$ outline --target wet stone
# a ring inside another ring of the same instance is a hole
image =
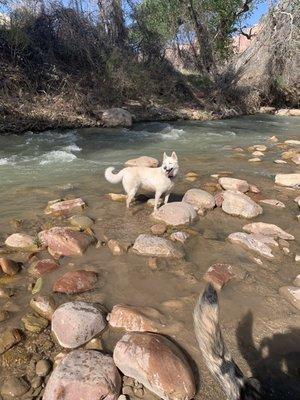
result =
[[[105,313],[98,307],[92,303],[82,302],[70,302],[63,304],[57,308],[53,315],[51,329],[55,337],[61,346],[67,348],[75,348],[87,342],[104,330],[106,326],[106,322]]]
[[[265,200],[260,200],[260,203],[266,204],[279,208],[285,208],[285,204],[282,202],[278,200],[274,199],[263,199]]]
[[[125,250],[117,240],[111,239],[107,242],[107,245],[113,255],[121,255],[125,253]]]
[[[45,296],[40,295],[33,297],[30,302],[30,306],[36,313],[45,318],[49,320],[51,320],[54,312],[56,308],[56,305],[54,299],[50,296]]]
[[[285,231],[276,225],[262,222],[254,222],[243,226],[243,230],[244,230],[249,233],[257,234],[261,234],[263,235],[286,240],[295,240],[294,236]]]
[[[189,234],[185,233],[187,232],[180,231],[176,231],[171,234],[170,237],[171,240],[176,242],[177,241],[183,244],[184,244],[189,237]]]
[[[53,286],[53,291],[56,292],[69,294],[80,293],[91,290],[93,290],[97,281],[97,274],[92,271],[78,270],[76,271],[71,271],[64,274],[64,275],[57,279]]]
[[[45,211],[46,214],[59,215],[68,214],[66,213],[77,211],[81,211],[86,205],[84,201],[80,198],[76,198],[76,199],[52,201],[49,202],[47,207]]]
[[[14,377],[8,377],[5,381],[1,387],[1,395],[5,397],[13,398],[14,399],[18,399],[27,392],[30,388],[30,387],[29,383],[22,378]]]
[[[69,218],[69,223],[70,221],[71,225],[78,227],[82,229],[87,229],[92,227],[94,223],[92,219],[86,216],[80,215],[75,215]]]
[[[40,376],[38,377],[43,377],[47,376],[50,372],[52,368],[52,366],[49,360],[44,359],[37,361],[35,368],[36,375]]]
[[[0,267],[4,273],[10,276],[12,276],[16,275],[19,271],[20,268],[19,267],[18,263],[5,257],[1,257],[3,258],[0,258]]]
[[[248,191],[249,189],[249,185],[247,181],[239,179],[228,177],[223,177],[219,179],[219,183],[222,187],[223,189],[228,190],[238,191],[244,193]]]
[[[29,235],[21,233],[16,233],[11,235],[7,238],[5,242],[6,246],[17,249],[25,251],[37,251],[41,249],[38,245],[36,238],[33,237]]]
[[[29,273],[37,277],[50,273],[60,268],[60,266],[55,260],[51,259],[43,259],[37,261],[30,266],[28,270]]]
[[[154,219],[161,221],[168,225],[174,225],[172,226],[188,224],[192,222],[197,216],[196,212],[193,207],[189,204],[184,202],[171,202],[173,203],[168,203],[159,208],[156,212],[155,210],[152,215]]]
[[[232,191],[226,190],[223,194],[222,210],[228,214],[236,216],[240,216],[246,218],[253,218],[261,214],[262,214],[263,210],[261,206],[254,202],[251,198],[244,194],[236,191]]]
[[[152,225],[150,229],[153,234],[156,235],[162,235],[166,232],[167,228],[166,224],[162,223],[157,223],[159,224]]]
[[[75,350],[65,356],[57,367],[53,371],[49,379],[44,393],[43,400],[58,400],[63,392],[63,400],[80,400],[84,399],[91,400],[117,400],[121,389],[121,378],[112,358],[97,351],[89,350]]]
[[[21,320],[23,323],[26,330],[33,333],[39,333],[41,332],[48,326],[49,322],[48,320],[40,316],[36,315],[32,313],[28,313],[21,318]]]
[[[2,354],[21,341],[21,335],[18,329],[9,329],[0,333],[0,354]]]
[[[224,285],[230,281],[233,277],[234,276],[231,265],[221,263],[217,263],[209,267],[203,278],[205,281],[212,284],[216,290],[221,290]]]
[[[139,235],[134,244],[133,249],[135,252],[141,255],[156,257],[182,258],[184,254],[182,251],[175,247],[171,241],[167,239],[150,235],[142,234]]]

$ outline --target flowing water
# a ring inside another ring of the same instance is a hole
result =
[[[300,192],[274,185],[275,173],[300,171],[300,167],[290,162],[286,164],[275,164],[283,149],[268,139],[275,134],[281,143],[288,139],[300,139],[300,118],[277,117],[260,115],[226,120],[199,122],[153,123],[136,124],[133,129],[100,129],[96,128],[0,136],[0,245],[9,234],[19,231],[34,235],[48,225],[67,225],[67,219],[46,217],[43,212],[49,199],[81,197],[89,204],[84,213],[95,220],[94,233],[100,242],[113,238],[129,246],[140,233],[150,233],[151,209],[142,201],[136,203],[130,211],[126,211],[124,203],[114,202],[104,195],[109,192],[122,193],[122,187],[112,185],[104,180],[103,173],[107,165],[121,168],[125,160],[143,155],[161,158],[163,152],[177,151],[180,163],[180,173],[171,200],[180,199],[186,190],[192,187],[202,188],[213,193],[216,189],[216,181],[211,174],[224,174],[243,179],[260,187],[261,193],[252,197],[257,201],[264,198],[275,198],[285,203],[287,207],[282,209],[264,205],[264,214],[255,220],[275,223],[295,236],[296,240],[290,246],[290,254],[286,255],[279,249],[275,249],[276,257],[274,261],[263,261],[261,266],[256,263],[253,254],[227,242],[226,238],[231,232],[241,231],[246,220],[227,215],[218,208],[211,211],[192,225],[191,235],[185,246],[185,261],[160,261],[156,270],[149,269],[147,258],[130,253],[114,257],[106,247],[90,247],[84,257],[63,259],[61,269],[47,276],[43,283],[42,294],[48,294],[55,279],[67,270],[82,268],[96,271],[99,277],[97,290],[78,296],[54,295],[58,305],[70,299],[82,299],[101,302],[108,310],[116,303],[155,307],[164,314],[168,327],[166,331],[193,359],[199,373],[198,399],[224,398],[220,390],[205,368],[193,334],[192,312],[195,301],[204,286],[202,278],[209,265],[218,262],[226,262],[238,267],[238,276],[221,291],[221,319],[225,337],[235,358],[245,373],[258,375],[269,387],[269,399],[300,399],[299,369],[299,351],[300,335],[299,312],[278,295],[279,287],[291,283],[300,270],[294,259],[296,253],[300,254],[300,237],[297,205],[293,200]],[[0,299],[0,305],[9,311],[9,319],[0,323],[0,331],[8,327],[19,326],[21,317],[27,310],[31,294],[27,287],[33,280],[26,271],[29,261],[24,254],[13,254],[14,259],[24,262],[24,270],[12,280],[2,280],[1,285],[14,289],[15,295],[9,300]],[[248,162],[253,156],[247,148],[255,144],[266,144],[268,148],[261,162]],[[107,330],[102,338],[106,351],[112,351],[115,342],[123,332]],[[28,353],[24,361],[10,363],[2,360],[3,371],[23,374]],[[194,182],[188,182],[184,175],[191,170],[199,175]],[[234,151],[235,147],[243,147],[244,152]]]

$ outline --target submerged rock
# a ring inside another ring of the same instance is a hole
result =
[[[300,146],[300,140],[286,140],[284,143],[294,146],[294,145],[296,146]]]
[[[230,215],[239,216],[246,218],[252,218],[262,214],[263,210],[261,206],[254,202],[251,198],[244,194],[239,192],[232,191],[226,190],[223,194],[224,199],[222,203],[222,207],[223,211]]]
[[[93,400],[117,400],[121,387],[121,378],[112,358],[97,351],[89,350],[74,350],[63,358],[61,362],[53,371],[49,379],[44,393],[43,400],[59,400],[63,394],[63,400],[80,400],[84,399]]]
[[[90,218],[86,216],[82,215],[74,215],[69,218],[69,223],[70,221],[71,225],[78,227],[82,229],[87,229],[92,227],[94,223],[94,221]]]
[[[300,154],[299,154],[295,155],[295,156],[291,158],[291,161],[298,165],[300,165]]]
[[[176,345],[164,336],[151,333],[136,333],[125,334],[117,343],[114,350],[113,357],[116,365],[121,371],[125,375],[138,381],[148,389],[164,400],[188,400],[193,398],[195,394],[195,385],[192,371],[184,355]]]
[[[32,252],[40,250],[39,245],[38,247],[37,239],[29,235],[21,233],[16,233],[11,235],[5,240],[5,244],[9,247],[15,248],[19,250]]]
[[[139,157],[134,159],[127,160],[124,165],[127,166],[149,167],[154,167],[152,168],[158,167],[159,163],[160,162],[156,159],[152,157],[144,156]]]
[[[274,163],[279,164],[287,164],[287,161],[279,159],[275,160],[274,159]]]
[[[189,236],[186,232],[180,231],[175,231],[177,232],[173,232],[170,236],[170,239],[173,241],[177,241],[183,244],[187,240]]]
[[[288,233],[276,225],[262,222],[254,222],[243,226],[243,230],[244,230],[249,233],[257,234],[261,234],[267,236],[288,240],[295,240],[294,236]]]
[[[42,276],[48,273],[50,273],[60,268],[60,266],[55,260],[51,259],[43,259],[35,262],[29,267],[28,272],[33,275],[37,277]]]
[[[2,354],[21,341],[21,335],[19,330],[15,329],[8,329],[0,333],[0,354]]]
[[[70,271],[66,273],[62,276],[56,280],[53,286],[53,291],[56,292],[69,294],[80,293],[94,289],[95,285],[97,281],[97,275],[95,272],[82,270],[75,271]]]
[[[122,328],[127,331],[150,332],[158,332],[159,328],[162,328],[163,315],[155,309],[151,307],[137,307],[119,304],[114,306],[110,314],[108,315],[107,320],[109,321],[109,325],[116,328]]]
[[[40,295],[33,297],[30,301],[30,306],[36,313],[45,318],[48,320],[51,320],[54,312],[56,308],[56,305],[54,299],[50,296],[45,296]]]
[[[187,224],[193,221],[197,216],[196,212],[193,207],[189,204],[185,202],[173,202],[164,205],[157,210],[153,212],[152,216],[157,220],[165,222],[168,225],[172,225],[174,226]]]
[[[162,235],[166,232],[167,228],[167,227],[165,223],[159,223],[152,225],[150,229],[153,234],[156,235]]]
[[[267,204],[278,208],[285,208],[285,204],[282,202],[278,200],[274,199],[263,199],[265,200],[260,200],[260,204],[261,203]]]
[[[86,205],[84,201],[80,198],[76,198],[76,199],[65,200],[59,201],[61,200],[53,201],[49,202],[45,211],[46,214],[59,215],[67,214],[71,212],[77,211],[81,211]]]
[[[23,323],[26,330],[33,333],[39,333],[41,332],[48,326],[49,322],[48,320],[40,316],[36,315],[32,313],[28,313],[21,318],[21,320]]]
[[[249,185],[247,181],[239,179],[227,177],[221,177],[218,182],[219,182],[223,189],[228,190],[238,191],[244,193],[248,191],[249,189]]]
[[[254,251],[260,255],[268,259],[273,259],[274,255],[272,254],[272,250],[265,242],[264,238],[261,237],[253,234],[249,234],[242,232],[235,232],[237,233],[233,233],[228,236],[229,241],[235,244],[238,244],[250,250]]]
[[[124,254],[125,250],[117,240],[111,239],[107,242],[108,249],[109,248],[113,255],[119,255]]]
[[[300,287],[294,286],[284,286],[279,289],[279,291],[280,295],[284,297],[287,301],[299,310],[300,310]]]
[[[69,302],[63,304],[56,309],[52,317],[51,329],[54,335],[61,346],[67,348],[76,348],[86,343],[106,328],[106,321],[104,312],[95,305],[91,303],[83,302],[77,301],[79,302]]]
[[[13,276],[17,274],[20,268],[19,267],[18,263],[12,260],[5,257],[1,257],[3,258],[0,258],[0,269],[2,269],[3,273],[4,273],[10,276]]]
[[[261,159],[259,157],[256,157],[249,159],[248,162],[261,162]]]
[[[36,363],[35,370],[37,376],[44,377],[48,375],[51,370],[52,366],[49,360],[45,359],[41,359],[43,360],[40,360]]]
[[[24,395],[30,388],[29,384],[25,379],[12,376],[11,376],[5,379],[5,381],[1,387],[1,395],[5,397],[5,398],[10,397],[8,398],[16,399],[20,398],[20,396]]]
[[[102,115],[102,120],[103,124],[107,127],[131,127],[132,125],[132,116],[129,111],[126,110],[122,108],[110,108],[112,109],[105,110]]]
[[[217,263],[212,265],[211,265],[205,274],[203,278],[205,281],[212,284],[216,290],[221,290],[223,286],[231,280],[234,275],[232,271],[232,266],[228,264],[221,263]]]
[[[108,193],[107,196],[110,197],[111,200],[118,202],[125,202],[127,197],[125,194]]]
[[[71,256],[82,255],[87,248],[92,243],[93,239],[92,237],[81,232],[75,231],[71,229],[60,227],[54,227],[50,229],[43,231],[38,234],[39,240],[47,247],[50,254],[57,257],[60,256]]]
[[[290,174],[277,174],[275,177],[275,183],[282,186],[293,187],[300,187],[300,173],[294,173]]]
[[[135,252],[141,255],[156,257],[163,257],[180,258],[184,255],[182,251],[175,247],[173,243],[167,239],[155,236],[144,234],[139,235],[134,244],[133,249]]]
[[[206,210],[214,209],[215,205],[215,201],[213,196],[209,193],[203,190],[199,189],[189,189],[185,194],[182,200],[182,201],[187,203],[191,205],[194,209],[198,211],[198,214],[204,214]]]

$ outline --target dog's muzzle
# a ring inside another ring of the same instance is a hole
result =
[[[173,174],[174,170],[172,167],[171,169],[167,170],[169,169],[165,170],[165,172],[168,178],[172,178],[175,176]]]

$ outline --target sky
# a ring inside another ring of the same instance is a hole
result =
[[[245,26],[250,27],[257,23],[264,14],[268,11],[269,5],[271,2],[275,2],[277,0],[260,0],[260,1],[253,13],[245,20]],[[91,11],[95,11],[97,2],[95,1],[97,0],[81,0],[84,9]],[[59,0],[65,5],[71,4],[73,3],[74,4],[76,0]],[[4,7],[0,7],[0,11],[4,12],[6,11]]]

